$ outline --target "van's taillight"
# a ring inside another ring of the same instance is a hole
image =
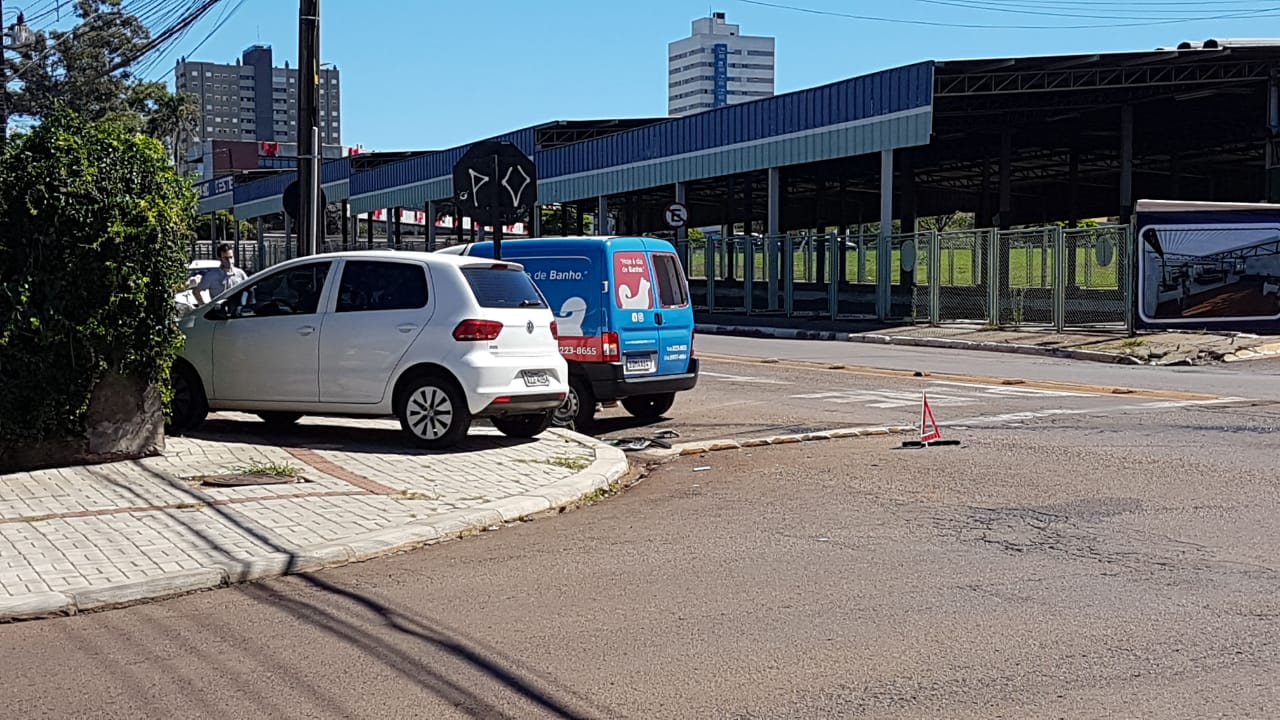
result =
[[[604,361],[609,362],[620,361],[619,342],[618,334],[615,332],[605,332],[602,337],[602,357]]]
[[[690,339],[689,356],[691,359],[695,357],[695,350],[696,330],[691,330]]]
[[[456,326],[452,334],[456,341],[490,341],[496,339],[504,327],[501,322],[487,320],[469,319],[461,322]]]
[[[550,329],[554,339],[558,339],[558,327],[557,322],[553,320],[550,325]]]

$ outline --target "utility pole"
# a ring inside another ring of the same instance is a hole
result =
[[[0,0],[0,151],[7,145],[7,129],[9,114],[8,77],[6,61],[6,52],[7,46],[6,39],[10,31],[4,26],[3,19],[4,7],[3,0]]]
[[[300,0],[299,20],[298,67],[299,78],[297,132],[299,206],[298,251],[299,256],[316,254],[319,247],[319,239],[324,232],[323,209],[320,205],[320,175],[321,165],[318,110],[319,62],[319,0]]]
[[[15,22],[6,29],[1,18],[0,20],[0,150],[4,147],[7,141],[7,126],[9,118],[9,103],[8,84],[9,78],[4,61],[6,49],[18,52],[34,42],[35,35],[26,24],[23,11],[19,11]],[[3,0],[0,0],[0,18],[3,16]],[[5,40],[6,36],[10,39],[6,46]]]

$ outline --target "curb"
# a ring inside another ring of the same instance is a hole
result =
[[[784,328],[700,324],[695,326],[695,332],[712,335],[727,335],[789,339],[834,341],[889,345],[926,347],[946,349],[975,350],[1080,360],[1116,364],[1142,365],[1141,361],[1134,357],[1099,351],[1081,350],[1006,343],[982,342],[941,338],[928,338],[875,334],[865,334],[829,331],[813,331]]]
[[[647,449],[634,454],[639,458],[661,462],[684,456],[697,455],[728,450],[740,449],[844,438],[882,436],[912,433],[919,432],[915,426],[880,426],[878,427],[851,427],[804,433],[780,435],[760,438],[707,440],[673,445],[670,449]]]
[[[0,597],[0,623],[77,614],[81,612],[111,608],[291,574],[311,572],[409,550],[456,538],[568,505],[619,480],[630,471],[630,463],[624,451],[579,433],[553,428],[547,434],[594,449],[596,458],[586,470],[523,494],[505,497],[471,508],[459,510],[330,543],[308,547],[294,552],[275,552],[240,560],[220,560],[205,567],[168,573],[138,581],[97,588],[86,588],[64,592],[41,592],[12,597]]]

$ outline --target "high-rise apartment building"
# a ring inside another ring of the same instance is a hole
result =
[[[176,67],[175,84],[177,91],[190,93],[199,98],[201,111],[196,140],[241,140],[286,143],[296,143],[298,137],[297,116],[299,74],[297,68],[273,67],[271,47],[256,44],[244,51],[239,64],[224,64],[179,60]],[[320,143],[326,145],[341,145],[340,87],[339,70],[323,68],[320,75],[319,101]]]
[[[724,12],[714,12],[711,16],[692,21],[692,36],[670,43],[668,52],[669,70],[668,115],[680,116],[774,95],[775,39],[771,37],[741,35],[738,25],[726,23]]]

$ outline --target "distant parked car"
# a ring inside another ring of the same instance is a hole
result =
[[[220,267],[220,262],[216,260],[194,260],[189,263],[187,282],[183,289],[176,293],[175,300],[180,310],[180,314],[184,315],[200,305],[194,295],[193,290],[198,284],[204,273],[211,269]]]
[[[408,439],[428,448],[447,448],[466,436],[473,418],[486,417],[506,436],[532,437],[547,429],[567,393],[568,368],[558,349],[554,317],[544,297],[518,263],[414,252],[359,251],[324,254],[289,260],[251,278],[179,321],[187,340],[172,372],[174,395],[171,428],[178,431],[196,428],[211,409],[253,412],[277,427],[292,424],[305,414],[349,416],[397,416]]]

